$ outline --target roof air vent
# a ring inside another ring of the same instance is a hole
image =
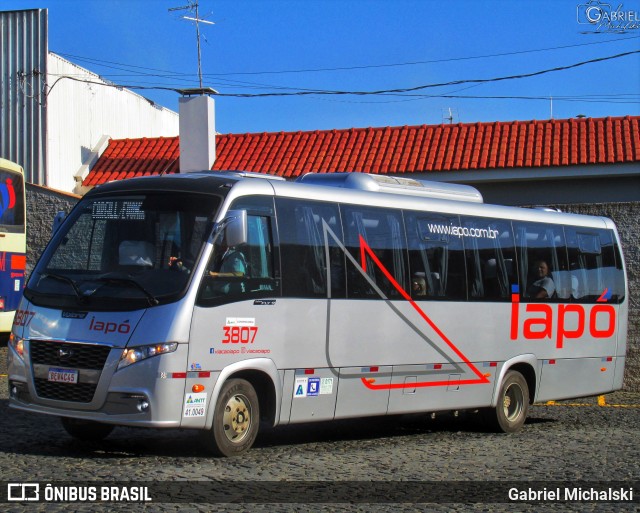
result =
[[[407,195],[432,198],[482,203],[483,199],[481,193],[471,186],[413,179],[400,177],[393,177],[385,175],[375,175],[358,172],[348,173],[310,173],[302,176],[295,181],[302,183],[377,192]]]

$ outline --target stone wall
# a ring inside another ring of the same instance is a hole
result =
[[[30,274],[51,236],[53,220],[56,214],[61,210],[68,214],[81,197],[28,183],[26,189],[27,217],[27,275]]]

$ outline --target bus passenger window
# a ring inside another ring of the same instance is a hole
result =
[[[278,282],[274,275],[273,248],[271,233],[271,220],[270,216],[247,215],[248,243],[231,248],[226,242],[225,232],[221,233],[214,244],[214,250],[205,271],[199,292],[198,303],[203,306],[276,295],[278,291]]]
[[[347,262],[347,291],[350,298],[378,299],[383,296],[389,298],[401,298],[399,287],[404,291],[408,290],[406,245],[403,218],[400,211],[364,207],[342,206],[346,248],[351,257]],[[367,251],[367,246],[375,256],[375,260]],[[362,260],[363,254],[365,259],[364,266]],[[392,281],[386,274],[392,275]],[[361,244],[361,240],[365,243],[366,247]]]
[[[569,227],[565,229],[566,233],[570,273],[572,281],[572,299],[581,302],[595,302],[601,300],[612,302],[621,302],[624,297],[624,282],[622,268],[619,253],[617,258],[612,234],[609,230],[587,229]]]
[[[327,282],[331,285],[331,298],[343,298],[345,294],[344,254],[339,245],[342,241],[342,231],[338,206],[334,204],[295,199],[280,198],[276,199],[283,279],[283,296],[288,297],[328,297]],[[327,254],[330,260],[327,264]]]
[[[510,223],[505,221],[499,221],[488,218],[479,218],[463,217],[461,226],[458,233],[464,240],[468,277],[468,290],[470,299],[493,301],[508,301],[511,297],[511,286],[518,283],[516,268],[515,246]]]
[[[564,232],[562,226],[540,223],[514,222],[519,264],[521,289],[520,294],[523,300],[538,301],[542,300],[546,301],[567,300],[571,295],[571,278],[568,269]]]
[[[460,224],[458,216],[405,212],[409,254],[411,281],[411,296],[415,299],[444,300],[466,300],[466,277],[463,245],[461,238],[451,234],[452,229]]]

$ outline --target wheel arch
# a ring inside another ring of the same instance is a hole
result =
[[[261,419],[265,420],[275,427],[279,421],[279,415],[282,398],[282,384],[280,375],[273,361],[266,358],[241,361],[224,368],[221,372],[215,384],[207,410],[206,429],[211,429],[216,404],[222,388],[225,382],[231,379],[244,379],[252,385],[258,397]]]
[[[538,377],[536,373],[537,359],[534,354],[527,354],[518,356],[506,361],[502,367],[495,386],[491,405],[493,407],[497,406],[498,397],[502,383],[508,371],[513,370],[519,372],[524,378],[527,383],[529,391],[529,400],[530,404],[534,403],[536,394]]]

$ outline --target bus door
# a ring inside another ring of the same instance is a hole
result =
[[[345,290],[344,253],[341,247],[342,233],[339,208],[337,204],[290,198],[276,198],[282,273],[283,310],[279,312],[283,315],[286,328],[281,359],[286,369],[286,377],[283,399],[282,422],[288,418],[290,422],[333,419],[335,410],[339,372],[338,365],[332,361],[329,346],[328,331],[330,319],[329,306],[334,302],[344,304]],[[284,410],[287,403],[291,411]]]

